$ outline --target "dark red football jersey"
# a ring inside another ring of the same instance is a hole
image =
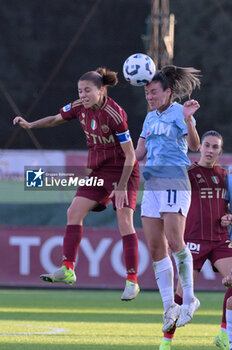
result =
[[[80,99],[77,100],[64,107],[60,111],[63,119],[67,120],[78,119],[80,122],[86,136],[87,145],[89,149],[88,156],[88,168],[95,169],[104,166],[123,166],[125,159],[124,153],[116,136],[116,133],[121,133],[128,130],[127,119],[127,114],[114,100],[107,96],[102,107],[98,110],[86,109],[83,105]]]
[[[187,216],[185,234],[185,240],[194,239],[216,241],[224,239],[228,239],[228,232],[227,228],[220,225],[221,218],[226,212],[226,203],[225,199],[226,185],[226,170],[218,166],[211,168],[202,167],[195,162],[189,169],[188,173],[190,179],[192,191],[191,201],[191,205]]]

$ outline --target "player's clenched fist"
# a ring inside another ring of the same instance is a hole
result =
[[[183,106],[183,111],[184,117],[186,122],[191,120],[192,115],[200,108],[198,101],[194,100],[189,100],[185,102]]]
[[[232,224],[232,214],[228,214],[224,215],[221,219],[221,225],[224,227]]]
[[[14,118],[13,121],[13,125],[16,125],[17,124],[21,126],[21,127],[25,129],[29,129],[30,127],[30,123],[25,120],[25,119],[20,116],[18,116]]]

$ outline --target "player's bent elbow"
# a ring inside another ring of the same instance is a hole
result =
[[[136,152],[136,157],[137,161],[140,161],[144,159],[144,155],[137,153]]]
[[[194,147],[196,148],[192,148],[191,151],[194,152],[198,152],[200,147]]]
[[[200,144],[193,144],[188,146],[191,151],[194,152],[198,152],[200,148]]]
[[[136,149],[135,151],[135,155],[138,162],[139,161],[143,160],[146,155],[146,150],[145,152],[141,150]]]

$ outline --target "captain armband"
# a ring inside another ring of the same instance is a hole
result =
[[[129,130],[125,131],[121,133],[116,134],[116,136],[118,140],[120,143],[124,143],[128,142],[132,140],[130,134]]]

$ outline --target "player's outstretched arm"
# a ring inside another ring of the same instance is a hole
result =
[[[53,116],[49,116],[35,121],[31,122],[26,121],[23,117],[19,116],[18,116],[13,119],[13,125],[18,125],[25,129],[40,128],[54,127],[64,123],[67,121],[63,119],[60,113],[58,114]]]
[[[123,151],[125,155],[125,160],[124,165],[120,179],[119,183],[117,184],[117,188],[113,191],[112,192],[109,197],[111,198],[115,195],[115,205],[117,209],[122,209],[124,206],[124,202],[127,206],[129,204],[128,200],[127,189],[127,184],[134,166],[136,160],[135,153],[132,141],[127,142],[123,143],[120,144]]]

